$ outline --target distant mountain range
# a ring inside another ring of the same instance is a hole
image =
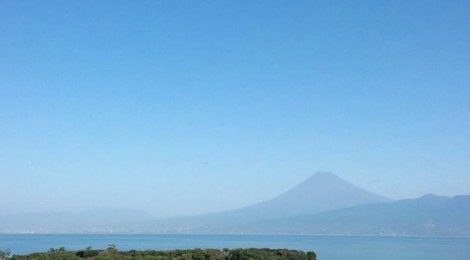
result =
[[[112,232],[115,228],[121,229],[137,222],[147,222],[155,218],[151,215],[141,211],[109,208],[100,208],[76,213],[66,212],[25,213],[21,214],[0,214],[0,233],[90,233],[107,233]]]
[[[366,235],[408,235],[431,236],[470,236],[470,196],[456,196],[451,198],[429,194],[416,199],[409,199],[386,203],[375,203],[324,212],[312,215],[307,215],[264,222],[253,223],[245,228],[249,233],[308,234]]]
[[[17,233],[28,232],[51,233],[172,233],[259,234],[326,234],[349,235],[393,235],[470,236],[470,196],[445,197],[429,194],[417,199],[393,201],[355,186],[341,179],[332,173],[320,172],[284,193],[270,200],[239,209],[199,216],[163,219],[155,219],[150,215],[140,211],[109,209],[96,210],[79,213],[53,213],[10,215],[0,215],[0,233]]]

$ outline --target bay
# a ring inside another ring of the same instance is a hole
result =
[[[205,248],[236,248],[240,247],[247,248],[253,247],[260,248],[285,248],[316,252],[319,260],[340,260],[344,259],[353,260],[390,260],[394,259],[409,260],[419,260],[423,259],[432,260],[442,259],[465,260],[470,260],[470,238],[466,237],[461,238],[455,237],[378,237],[356,236],[288,236],[266,235],[116,235],[81,235],[19,234],[0,234],[0,250],[9,250],[14,254],[26,254],[34,252],[43,252],[53,248],[64,247],[68,250],[79,250],[90,246],[96,249],[105,249],[112,243],[120,250],[129,250],[134,249],[141,250],[150,249],[159,250]]]

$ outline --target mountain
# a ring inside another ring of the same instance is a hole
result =
[[[255,233],[312,234],[371,235],[409,235],[432,236],[436,235],[465,236],[470,236],[470,195],[450,197],[429,194],[416,199],[409,199],[386,203],[376,203],[329,211],[316,214],[295,217],[265,222],[252,223],[244,228],[249,232]]]
[[[255,219],[271,219],[283,217],[311,214],[329,210],[353,206],[363,204],[390,201],[385,198],[362,189],[347,182],[332,173],[326,172],[318,172],[303,182],[284,193],[276,197],[266,201],[246,207],[221,213],[213,214],[214,215],[227,217],[234,216],[238,218]]]
[[[353,185],[343,180],[334,174],[327,172],[319,172],[309,178],[295,187],[284,193],[270,200],[241,209],[228,212],[231,214],[235,213],[242,215],[257,217],[265,219],[299,215],[312,214],[323,211],[353,206],[363,204],[389,201],[388,199],[372,193]]]
[[[371,203],[385,202],[390,200],[376,194],[364,190],[345,181],[333,174],[328,172],[319,172],[309,178],[303,182],[284,193],[267,201],[242,208],[228,211],[193,217],[165,220],[157,223],[148,229],[155,228],[155,232],[196,232],[198,233],[241,232],[240,227],[248,223],[312,214],[335,209]]]

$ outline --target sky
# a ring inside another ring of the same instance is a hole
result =
[[[158,216],[192,215],[241,207],[273,197],[289,189],[318,171],[329,171],[358,186],[393,199],[412,198],[428,193],[444,195],[470,194],[470,8],[469,1],[243,1],[41,1],[1,0],[0,9],[0,212],[78,211],[106,207],[144,210]]]

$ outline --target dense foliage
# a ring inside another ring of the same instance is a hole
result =
[[[63,248],[56,249],[52,249],[47,252],[41,253],[34,253],[27,255],[13,255],[10,259],[19,260],[29,259],[42,260],[47,260],[52,259],[56,260],[75,259],[93,259],[97,260],[104,259],[137,259],[176,260],[236,260],[245,260],[268,259],[280,260],[284,259],[297,260],[317,260],[315,252],[306,252],[301,251],[284,249],[258,249],[254,248],[246,249],[225,249],[221,250],[215,249],[170,250],[166,251],[145,250],[143,251],[132,250],[128,251],[118,251],[114,245],[110,245],[106,250],[96,250],[89,247],[83,250],[75,251],[68,251]]]

